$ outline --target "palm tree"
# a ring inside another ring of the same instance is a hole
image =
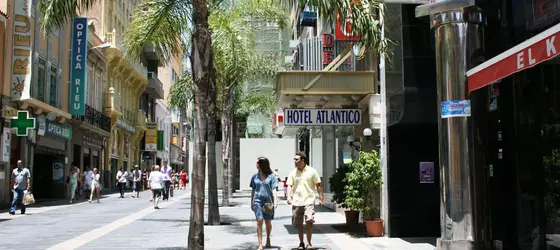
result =
[[[254,77],[264,76],[268,73],[278,71],[277,58],[256,51],[255,42],[256,37],[255,30],[255,24],[262,22],[277,22],[282,28],[286,21],[286,15],[284,9],[275,4],[272,0],[241,0],[232,7],[217,11],[210,17],[210,25],[213,31],[214,66],[217,73],[217,85],[220,90],[222,131],[222,148],[223,174],[222,206],[229,206],[229,199],[232,193],[233,174],[231,158],[232,152],[232,129],[234,112],[236,100],[234,94],[241,83]]]
[[[205,137],[208,129],[208,107],[216,105],[212,99],[215,88],[211,29],[208,22],[212,7],[221,2],[220,0],[142,0],[134,19],[127,31],[124,43],[129,56],[139,58],[145,46],[152,46],[161,52],[164,62],[169,62],[174,56],[181,53],[182,37],[186,34],[191,34],[192,48],[191,60],[193,81],[194,85],[195,117],[194,159],[192,178],[193,185],[192,194],[192,206],[190,220],[188,249],[204,249],[204,195],[205,179],[206,145]],[[381,38],[381,28],[378,21],[373,18],[373,10],[381,5],[383,0],[361,0],[358,5],[357,0],[274,0],[279,2],[293,4],[297,2],[301,7],[307,3],[309,7],[314,8],[333,21],[337,13],[341,13],[344,18],[351,17],[353,30],[360,35],[360,43],[371,48],[375,51],[384,51],[386,44]],[[79,12],[88,10],[101,0],[40,0],[37,6],[37,10],[40,14],[40,24],[44,33],[48,34],[54,30],[62,28]]]

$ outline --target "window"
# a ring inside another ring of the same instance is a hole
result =
[[[101,110],[99,94],[101,86],[100,85],[102,81],[101,77],[101,73],[98,71],[96,74],[95,78],[94,97],[94,108],[97,110]]]
[[[36,83],[37,88],[35,91],[37,100],[39,100],[43,102],[45,101],[45,80],[46,82],[45,75],[46,61],[47,60],[40,56],[39,61],[38,70],[37,81],[37,85]]]
[[[94,80],[94,75],[93,70],[92,68],[88,66],[87,71],[87,80],[85,86],[85,87],[86,105],[92,106],[92,100],[90,86],[93,84]]]
[[[58,70],[57,65],[53,64],[51,64],[50,76],[49,95],[49,105],[59,108],[58,97],[58,76],[57,72]]]

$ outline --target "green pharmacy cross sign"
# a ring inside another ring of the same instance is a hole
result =
[[[29,112],[27,111],[18,111],[17,117],[13,119],[10,121],[11,127],[16,129],[16,135],[19,136],[28,136],[28,129],[35,129],[36,127],[35,118],[31,117],[30,119],[29,116]]]

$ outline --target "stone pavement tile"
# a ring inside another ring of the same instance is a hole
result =
[[[9,241],[0,241],[0,249],[44,249],[62,242],[73,238],[126,216],[149,206],[148,198],[148,193],[145,192],[140,195],[146,198],[130,198],[130,192],[127,198],[121,199],[114,197],[101,200],[101,203],[95,203],[75,204],[41,213],[12,216],[10,220],[0,222],[0,239],[12,239]]]
[[[164,209],[158,210],[128,225],[122,227],[101,238],[84,245],[79,249],[92,249],[96,246],[111,245],[114,249],[137,246],[137,242],[131,243],[128,239],[141,238],[143,243],[138,249],[157,249],[161,250],[174,249],[186,249],[187,245],[190,213],[190,198],[183,201],[179,201]],[[205,249],[256,249],[257,245],[256,232],[256,221],[249,205],[250,197],[240,195],[232,199],[232,203],[239,205],[235,207],[220,207],[221,222],[225,225],[215,226],[205,226]],[[291,225],[291,208],[286,205],[282,205],[277,208],[271,237],[272,245],[276,247],[271,249],[292,249],[297,247],[299,242],[296,230]],[[314,230],[313,241],[317,249],[340,250],[337,246],[318,230]],[[207,214],[206,210],[205,219]]]

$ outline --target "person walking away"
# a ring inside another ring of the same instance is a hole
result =
[[[172,197],[173,197],[171,193],[171,186],[172,176],[171,178],[172,171],[171,167],[168,166],[168,162],[165,159],[163,168],[161,168],[161,172],[163,173],[164,177],[163,197],[163,200],[168,200],[170,195]]]
[[[135,169],[133,172],[133,188],[135,193],[133,193],[132,197],[140,198],[139,197],[140,187],[142,184],[142,173],[140,170],[138,165],[135,165]]]
[[[276,200],[277,200],[276,191],[277,180],[270,167],[270,163],[268,159],[264,157],[258,157],[256,165],[258,172],[251,177],[250,184],[252,191],[251,208],[255,215],[257,222],[258,249],[262,250],[262,225],[264,220],[266,227],[266,243],[265,247],[269,248],[271,247],[270,238],[272,227],[271,221],[274,217],[274,211],[277,205]]]
[[[275,177],[277,180],[276,191],[279,191],[279,187],[278,183],[282,182],[281,181],[280,175],[278,171],[279,171],[278,168],[275,168],[273,173]]]
[[[173,188],[174,190],[179,188],[180,178],[180,176],[178,172],[176,171],[178,170],[173,170]]]
[[[69,203],[73,203],[74,199],[75,201],[76,194],[76,190],[78,186],[78,181],[79,175],[77,171],[77,167],[72,167],[69,174],[68,187],[68,192],[70,196],[70,200]]]
[[[145,191],[147,187],[148,183],[147,185],[147,170],[145,167],[142,172],[142,191]]]
[[[97,168],[94,168],[93,171],[93,176],[91,185],[90,189],[91,189],[89,201],[90,204],[92,202],[94,191],[97,195],[97,203],[99,203],[100,195],[100,175],[98,172]]]
[[[84,198],[86,201],[89,197],[90,192],[91,194],[91,187],[93,176],[93,171],[88,167],[86,167],[86,169],[83,174],[83,187],[85,196]]]
[[[121,167],[117,173],[116,178],[117,183],[120,193],[120,198],[124,198],[124,195],[128,177],[129,173],[126,171]]]
[[[183,188],[181,189],[186,189],[187,178],[187,174],[185,169],[183,169],[180,174],[180,189]]]
[[[160,171],[160,167],[156,165],[154,168],[154,171],[150,174],[149,179],[149,188],[151,188],[153,196],[152,198],[153,202],[154,209],[159,209],[158,204],[164,188],[164,182],[165,178],[163,173],[161,172]]]
[[[312,237],[312,229],[314,221],[315,187],[319,193],[320,205],[324,204],[323,194],[320,177],[315,169],[307,165],[306,155],[301,152],[296,154],[294,161],[296,167],[290,174],[287,180],[288,190],[287,203],[292,205],[292,223],[295,228],[297,228],[300,242],[298,249],[304,249],[312,247],[311,241]],[[303,241],[303,225],[304,221],[306,225],[307,247]]]
[[[22,161],[18,159],[17,163],[17,167],[12,171],[11,180],[11,185],[13,193],[13,198],[9,213],[14,216],[18,206],[19,205],[21,210],[21,214],[25,214],[26,208],[23,202],[24,191],[29,191],[30,187],[30,181],[31,175],[29,170],[24,166]]]

